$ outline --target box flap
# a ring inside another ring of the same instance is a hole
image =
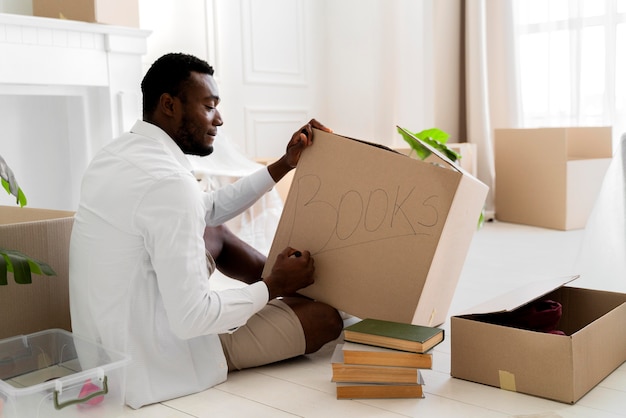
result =
[[[429,144],[423,141],[417,137],[412,133],[401,127],[396,125],[397,129],[398,129],[418,142],[426,148],[432,153],[435,158],[437,162],[448,168],[455,170],[467,175],[471,175],[463,170],[463,168],[453,162],[441,152],[433,147]]]
[[[540,280],[528,283],[514,290],[487,301],[476,306],[461,314],[461,315],[491,313],[512,311],[530,302],[535,300],[548,293],[578,278],[579,274],[574,276],[560,277],[553,278],[546,280]]]

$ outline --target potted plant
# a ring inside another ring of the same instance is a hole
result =
[[[8,285],[7,273],[12,272],[16,283],[21,284],[27,284],[32,283],[31,273],[50,276],[57,274],[47,263],[36,260],[21,252],[0,247],[0,285]],[[15,196],[17,205],[18,204],[22,207],[27,204],[27,200],[23,192],[19,186],[13,173],[4,159],[0,155],[0,181],[4,189],[11,195]]]

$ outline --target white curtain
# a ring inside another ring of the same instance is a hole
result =
[[[494,214],[495,176],[493,145],[493,136],[494,128],[503,127],[516,127],[518,123],[518,98],[514,55],[511,47],[513,43],[511,3],[507,1],[467,0],[465,4],[465,47],[467,130],[467,138],[468,142],[477,144],[478,162],[478,178],[491,188],[485,206],[487,218],[492,218]]]

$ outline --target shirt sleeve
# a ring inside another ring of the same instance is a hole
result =
[[[136,209],[135,219],[136,225],[143,237],[159,292],[156,299],[161,299],[172,331],[180,338],[186,339],[208,334],[223,333],[245,324],[249,318],[263,307],[268,302],[269,292],[264,282],[259,282],[242,288],[216,292],[211,290],[203,237],[206,209],[201,191],[191,173],[189,176],[177,175],[164,179],[160,179],[145,195]]]
[[[269,173],[267,168],[263,167],[250,175],[242,178],[235,182],[217,190],[203,193],[203,198],[206,209],[206,225],[213,226],[219,225],[224,223],[238,215],[250,207],[276,184]]]

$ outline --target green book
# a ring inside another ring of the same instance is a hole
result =
[[[346,341],[418,353],[425,353],[444,340],[444,330],[440,328],[367,318],[345,328],[344,331],[344,338]]]

